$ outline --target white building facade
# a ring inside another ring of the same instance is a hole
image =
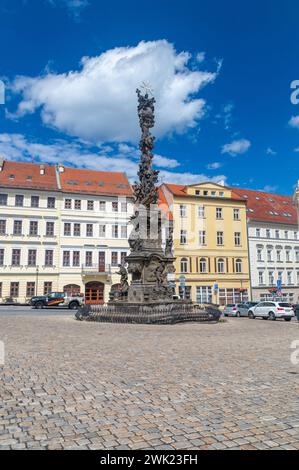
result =
[[[290,197],[256,191],[235,188],[235,190],[247,200],[248,235],[251,287],[252,300],[256,301],[272,299],[278,295],[288,302],[299,303],[299,234],[296,209]]]
[[[11,298],[19,302],[24,302],[34,295],[41,295],[57,291],[67,291],[84,294],[88,303],[102,303],[108,301],[111,287],[119,288],[118,265],[122,262],[129,252],[128,240],[129,220],[133,212],[133,203],[131,187],[124,173],[118,173],[84,170],[26,163],[0,161],[0,301]]]

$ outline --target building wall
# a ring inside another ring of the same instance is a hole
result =
[[[245,202],[231,199],[231,191],[212,184],[203,184],[196,186],[191,186],[189,195],[179,196],[174,195],[172,201],[169,193],[166,188],[166,200],[173,205],[174,243],[174,253],[176,257],[176,282],[178,287],[180,282],[179,277],[183,274],[186,278],[186,286],[191,290],[190,294],[193,301],[211,301],[222,304],[250,296],[247,233],[246,208]],[[200,259],[206,260],[206,272],[202,274],[200,267]],[[217,244],[217,232],[223,232],[223,245]],[[181,230],[185,230],[187,237],[186,245],[181,242]],[[235,233],[240,233],[240,246],[235,246]],[[241,272],[237,274],[236,263],[239,259],[242,265]],[[205,232],[205,239],[203,244],[200,243],[199,232]],[[223,216],[217,220],[216,216],[216,209],[221,209]],[[224,272],[219,272],[218,262],[223,260]],[[234,220],[234,208],[239,212],[239,220]],[[204,206],[204,217],[199,217],[200,206]],[[187,273],[182,265],[187,259]],[[215,284],[218,285],[219,291],[214,290]],[[203,196],[204,191],[208,191],[208,196]],[[185,207],[185,214],[182,214],[182,207]],[[201,191],[201,195],[196,195],[196,191]],[[223,196],[219,197],[220,192]],[[243,288],[246,292],[242,292]]]
[[[13,296],[18,302],[23,302],[33,295],[27,295],[27,283],[34,283],[34,294],[43,295],[45,291],[45,283],[51,283],[51,287],[47,284],[48,290],[61,291],[68,285],[73,284],[80,286],[81,292],[85,293],[85,285],[89,282],[101,282],[105,283],[104,300],[108,301],[110,286],[119,282],[117,263],[121,263],[121,253],[128,253],[129,249],[127,237],[130,229],[128,225],[129,219],[132,213],[132,199],[127,199],[123,197],[99,195],[95,196],[48,191],[6,188],[0,188],[0,194],[8,194],[7,205],[0,206],[0,221],[6,221],[5,233],[0,235],[0,250],[4,250],[3,262],[0,267],[0,300],[11,296],[12,283],[19,282],[19,293]],[[106,252],[105,268],[103,272],[99,272],[99,251]],[[29,267],[28,256],[29,250],[36,250],[36,266]],[[20,259],[19,266],[12,266],[12,258],[13,250],[20,250]],[[45,259],[46,250],[53,250],[53,261],[51,266],[46,266]],[[38,222],[38,235],[30,235],[30,222]],[[54,232],[51,236],[46,234],[46,228],[47,222],[54,222]],[[14,234],[14,221],[22,221],[21,234]],[[24,195],[24,207],[16,207],[16,195]],[[92,252],[92,266],[86,266],[85,252]],[[70,251],[70,266],[64,266],[64,251]],[[31,207],[31,196],[39,196],[39,207]],[[55,197],[55,208],[47,208],[48,197]],[[64,230],[64,223],[71,223],[71,234],[66,236]],[[99,225],[106,225],[106,235],[100,238]],[[65,199],[71,199],[72,209],[65,209]],[[74,231],[75,224],[80,224],[80,235],[75,236]],[[118,238],[112,231],[112,225],[119,225]],[[88,236],[86,230],[88,224],[93,226],[93,234]],[[94,206],[93,210],[87,210],[87,201],[93,201]],[[112,202],[118,202],[118,212],[113,211]],[[75,209],[75,201],[81,200],[81,209]],[[104,211],[100,209],[100,201],[107,203]],[[80,258],[74,260],[73,255],[78,250]],[[127,202],[127,210],[124,212],[125,206]],[[117,253],[117,257],[111,253]]]
[[[297,225],[267,223],[250,220],[248,233],[249,237],[250,267],[251,272],[252,294],[254,300],[262,300],[268,297],[274,297],[268,290],[277,286],[277,281],[280,277],[282,281],[282,293],[288,301],[295,302],[299,301],[299,234]]]

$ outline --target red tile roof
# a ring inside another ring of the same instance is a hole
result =
[[[107,195],[125,196],[132,197],[132,189],[130,185],[126,174],[122,172],[112,172],[89,170],[85,169],[69,168],[65,167],[64,173],[60,173],[61,188],[63,192],[76,193],[96,194]]]
[[[160,187],[158,191],[159,197],[159,207],[169,220],[172,221],[173,219],[173,214],[170,208],[164,193],[162,189]]]
[[[57,191],[58,188],[54,166],[47,165],[43,165],[45,173],[44,175],[40,175],[40,165],[32,163],[9,161],[5,160],[3,163],[2,171],[0,171],[0,187],[11,188],[34,189],[50,190]]]
[[[236,193],[247,200],[247,215],[249,219],[268,222],[289,224],[294,225],[298,225],[296,207],[294,206],[292,198],[288,196],[279,195],[260,191],[236,188],[230,188]]]

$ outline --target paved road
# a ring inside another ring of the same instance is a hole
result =
[[[84,448],[91,449],[262,449],[299,449],[299,367],[290,363],[291,342],[299,338],[299,328],[296,323],[276,322],[229,318],[226,323],[215,325],[188,324],[171,326],[104,324],[77,322],[69,315],[53,316],[52,312],[43,316],[27,316],[0,315],[0,340],[5,342],[6,358],[5,366],[1,369],[0,394],[0,448],[57,449]]]
[[[26,306],[0,306],[0,317],[3,316],[40,316],[44,317],[49,315],[51,316],[64,315],[71,316],[75,311],[70,312],[70,309],[55,308],[47,309],[34,309],[30,307]]]

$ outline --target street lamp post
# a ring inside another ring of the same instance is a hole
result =
[[[38,280],[39,272],[39,268],[37,265],[36,272],[36,297],[38,294]]]

